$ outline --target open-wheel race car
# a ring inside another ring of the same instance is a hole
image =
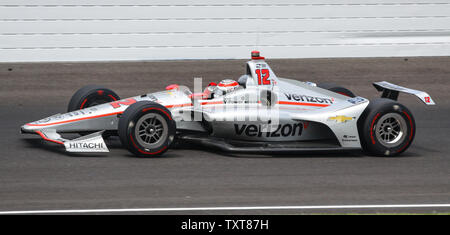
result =
[[[174,84],[170,85],[163,91],[122,99],[112,90],[99,86],[86,86],[78,90],[70,100],[67,113],[55,115],[23,125],[20,129],[22,133],[39,134],[43,139],[62,145],[69,152],[109,152],[103,139],[113,135],[118,135],[123,146],[137,156],[155,156],[163,154],[176,142],[194,143],[198,145],[212,147],[226,152],[280,154],[284,153],[295,154],[308,152],[352,150],[361,149],[368,154],[392,156],[402,153],[410,146],[413,141],[416,129],[414,118],[408,108],[396,101],[400,92],[414,94],[427,105],[435,104],[427,93],[395,85],[384,81],[372,83],[376,89],[382,92],[381,98],[370,100],[354,95],[349,89],[333,84],[318,84],[277,77],[257,51],[252,51],[252,59],[246,63],[246,74],[241,76],[237,81],[228,79],[217,83],[210,83],[203,91],[192,93],[187,87]],[[79,133],[81,137],[70,139],[62,138],[67,133]]]

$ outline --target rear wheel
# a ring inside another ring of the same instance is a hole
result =
[[[333,83],[322,83],[317,85],[318,87],[332,91],[336,93],[350,97],[355,97],[354,93],[348,89]]]
[[[148,101],[140,101],[128,107],[119,119],[118,133],[121,141],[124,147],[137,156],[142,157],[148,157],[160,155],[167,151],[174,139],[176,127],[169,110],[160,104]]]
[[[405,151],[411,144],[414,138],[415,132],[415,122],[412,113],[403,105],[389,99],[380,98],[372,101],[366,109],[358,122],[359,130],[363,149],[370,154],[382,156],[395,156]]]

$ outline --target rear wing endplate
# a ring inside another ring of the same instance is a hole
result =
[[[428,93],[421,91],[408,88],[400,86],[384,81],[380,82],[374,82],[373,84],[375,88],[379,91],[383,91],[381,97],[384,98],[388,98],[393,100],[397,100],[398,98],[399,92],[402,92],[412,94],[416,96],[423,102],[427,105],[435,105],[435,103],[432,99]]]

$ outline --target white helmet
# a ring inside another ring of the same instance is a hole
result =
[[[214,94],[215,92],[215,96],[219,96],[224,95],[235,90],[239,87],[239,83],[234,80],[230,79],[226,79],[224,80],[223,80],[217,85]]]

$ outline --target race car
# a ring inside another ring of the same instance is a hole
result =
[[[246,63],[246,73],[237,80],[226,79],[217,84],[212,82],[203,90],[198,86],[193,89],[199,92],[194,93],[187,87],[175,84],[167,86],[166,90],[122,99],[112,90],[101,86],[89,85],[78,90],[69,101],[67,113],[55,115],[23,125],[20,129],[22,133],[38,134],[45,140],[64,146],[67,152],[110,152],[104,140],[113,135],[118,135],[123,146],[139,157],[160,156],[176,143],[186,143],[215,148],[227,152],[236,153],[283,154],[296,154],[325,151],[337,151],[360,150],[372,155],[394,156],[403,152],[412,144],[416,129],[413,115],[408,108],[396,101],[400,92],[412,94],[428,105],[435,105],[431,97],[425,92],[398,86],[385,81],[372,83],[382,93],[381,98],[370,100],[357,96],[352,91],[331,83],[319,84],[278,77],[272,70],[258,51],[252,51],[251,60]],[[82,136],[69,139],[64,136],[68,133],[76,133]]]

